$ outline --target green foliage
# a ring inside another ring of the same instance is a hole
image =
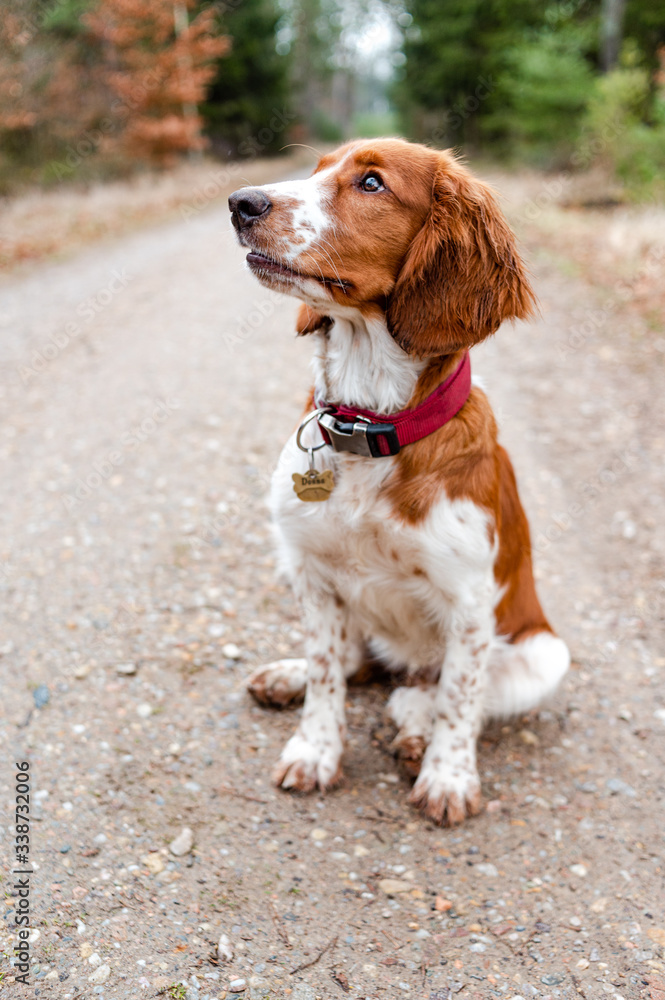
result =
[[[490,109],[483,121],[483,128],[487,136],[496,140],[513,155],[549,166],[554,161],[565,162],[573,151],[581,120],[593,88],[593,70],[588,57],[588,33],[575,27],[557,31],[545,29],[511,47],[505,54],[505,64],[498,74]]]
[[[217,73],[209,92],[206,104],[201,108],[213,151],[223,155],[255,155],[259,152],[275,152],[284,145],[286,127],[290,119],[290,100],[287,81],[288,60],[276,51],[275,36],[281,15],[273,0],[228,0],[220,9],[220,30],[230,35],[232,40],[231,51],[219,61]]]
[[[662,173],[665,162],[665,92],[660,88],[651,98],[650,75],[645,67],[637,64],[639,57],[634,47],[629,44],[624,50],[621,66],[595,81],[585,116],[583,129],[573,161],[575,165],[583,168],[594,165],[601,165],[623,183],[631,196],[637,199],[665,194],[665,178]]]
[[[82,17],[93,5],[92,0],[60,0],[45,11],[42,21],[42,28],[48,32],[56,32],[64,36],[76,36],[85,30],[82,24]]]
[[[477,141],[478,137],[477,123],[488,112],[488,97],[495,90],[497,74],[504,66],[506,52],[520,40],[524,31],[542,23],[543,9],[529,0],[412,0],[407,5],[414,22],[406,29],[404,48],[406,63],[403,77],[395,90],[395,98],[403,117],[405,130],[414,137],[443,145]]]

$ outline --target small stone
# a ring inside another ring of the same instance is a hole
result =
[[[109,979],[111,972],[109,965],[103,964],[98,967],[88,978],[89,983],[100,984],[104,983]]]
[[[96,968],[102,965],[102,960],[98,953],[94,952],[89,955],[87,960],[90,965]]]
[[[523,743],[534,746],[539,745],[540,741],[539,737],[534,733],[527,729],[521,729],[518,734]]]
[[[141,861],[151,874],[157,875],[164,870],[165,866],[164,860],[160,854],[156,852],[150,852],[142,857]]]
[[[473,867],[476,871],[489,877],[498,877],[498,871],[495,865],[491,863],[481,863]]]
[[[597,948],[592,948],[589,957],[589,962],[596,963],[600,961],[600,957],[599,952]]]
[[[606,781],[606,786],[612,795],[619,794],[623,794],[629,797],[636,797],[636,792],[634,788],[625,782],[618,778],[611,778]]]
[[[223,961],[231,961],[233,958],[233,949],[229,938],[226,934],[222,934],[220,937],[217,948],[219,958]]]
[[[50,693],[48,687],[41,683],[33,692],[33,700],[36,708],[40,709],[46,706],[50,700]]]
[[[412,883],[397,879],[383,879],[378,884],[380,890],[385,894],[389,896],[392,896],[412,891],[414,887]]]
[[[588,969],[590,964],[589,960],[585,959],[586,958],[582,958],[576,963],[576,967],[583,970]]]
[[[546,985],[558,985],[564,981],[565,975],[549,974],[541,977],[541,982]]]
[[[247,985],[245,979],[235,979],[230,982],[228,988],[229,992],[234,993],[239,993],[245,991]]]
[[[489,800],[486,807],[486,811],[491,814],[500,812],[502,805],[501,801],[499,799]]]
[[[582,926],[582,922],[580,918],[574,916],[569,918],[569,925],[574,928],[578,928]]]
[[[191,851],[194,841],[194,836],[192,831],[189,827],[184,827],[178,836],[170,844],[169,849],[174,856],[179,857],[186,855]]]
[[[92,668],[90,664],[85,663],[77,665],[74,671],[74,677],[81,680],[86,678],[90,673]]]
[[[234,643],[226,643],[222,648],[222,653],[225,658],[229,659],[236,660],[240,659],[242,654],[238,646]]]
[[[93,945],[89,942],[84,942],[80,947],[80,954],[83,959],[88,959],[93,952]]]
[[[328,837],[328,833],[325,829],[319,828],[314,828],[311,832],[310,837],[315,841],[322,841]]]
[[[647,932],[647,936],[653,941],[660,945],[665,946],[665,928],[656,927],[650,928]]]
[[[142,718],[146,719],[152,714],[153,710],[151,705],[147,702],[143,702],[138,705],[136,709],[138,715]]]
[[[137,667],[135,663],[131,662],[124,663],[116,664],[115,670],[117,674],[126,676],[130,676],[135,675],[137,671]]]
[[[300,982],[295,986],[289,1000],[317,1000],[317,995],[314,989],[309,984]]]
[[[581,878],[585,878],[588,873],[588,869],[585,865],[580,863],[581,864],[575,864],[570,866],[571,873]]]
[[[453,908],[453,904],[451,901],[446,899],[441,896],[437,895],[435,901],[435,910],[441,912],[446,912]]]
[[[364,857],[370,854],[369,849],[360,844],[354,846],[354,853],[353,851],[355,857]]]

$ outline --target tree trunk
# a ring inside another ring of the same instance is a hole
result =
[[[621,44],[623,19],[626,0],[602,0],[601,27],[601,61],[603,72],[607,73],[613,69],[617,63]]]

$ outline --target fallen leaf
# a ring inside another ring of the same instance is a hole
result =
[[[333,972],[332,977],[335,982],[337,982],[344,992],[349,992],[350,990],[347,974],[340,970]]]

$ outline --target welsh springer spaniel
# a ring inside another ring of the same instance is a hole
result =
[[[273,478],[270,502],[283,564],[303,613],[306,658],[277,661],[252,673],[249,689],[261,703],[283,706],[305,695],[300,726],[283,749],[274,778],[278,786],[305,792],[339,783],[345,732],[345,682],[360,670],[367,651],[391,668],[407,668],[407,683],[393,691],[387,708],[398,730],[394,748],[417,777],[409,800],[437,823],[455,824],[482,808],[475,744],[484,718],[526,712],[555,690],[569,666],[569,651],[549,626],[535,591],[528,529],[509,456],[498,442],[495,418],[483,390],[469,381],[468,349],[493,334],[504,320],[527,318],[536,302],[513,236],[488,186],[473,177],[452,155],[395,139],[353,142],[322,158],[310,179],[239,190],[228,199],[234,225],[251,271],[263,285],[301,298],[297,332],[314,340],[314,388],[308,414],[286,445]]]

